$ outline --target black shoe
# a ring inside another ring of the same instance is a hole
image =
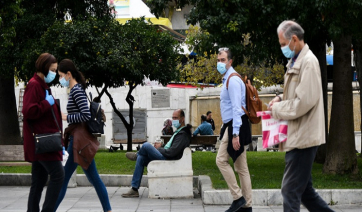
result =
[[[252,212],[252,207],[244,208],[243,207],[239,209],[238,212]]]
[[[229,209],[224,212],[236,212],[246,204],[246,201],[244,197],[242,195],[242,197],[238,199],[233,201]]]

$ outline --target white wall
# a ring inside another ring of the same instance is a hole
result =
[[[147,116],[147,141],[154,141],[156,137],[161,135],[164,119],[171,118],[174,110],[179,109],[185,110],[186,122],[188,124],[190,115],[189,112],[189,99],[193,96],[214,96],[220,94],[220,88],[206,88],[203,90],[191,88],[184,89],[178,88],[170,88],[159,86],[137,86],[132,94],[136,100],[134,103],[134,109],[145,109]],[[112,144],[113,133],[112,116],[113,109],[111,105],[108,97],[104,94],[101,99],[101,103],[107,118],[105,130],[105,135],[106,145],[108,146]],[[166,108],[152,108],[151,95],[151,89],[170,89],[170,107]],[[130,109],[125,99],[128,92],[128,87],[122,87],[114,89],[108,89],[118,109]],[[65,88],[53,86],[51,88],[53,96],[57,99],[60,99],[61,109],[62,113],[66,113],[66,107],[69,91]],[[15,87],[15,91],[17,106],[19,102],[19,90],[25,86],[22,83]],[[87,94],[91,91],[94,97],[97,92],[95,89],[90,87],[86,90]],[[67,122],[63,120],[63,128],[67,128]]]

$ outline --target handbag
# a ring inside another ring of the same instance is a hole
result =
[[[263,136],[262,134],[263,140],[263,148],[266,148],[271,147],[283,142],[286,142],[287,140],[288,122],[284,120],[274,119],[271,115],[271,111],[260,111],[256,113],[258,114],[256,115],[261,116],[262,120],[262,126]]]
[[[52,114],[55,121],[59,130],[59,132],[54,133],[34,134],[33,129],[29,123],[29,125],[32,131],[34,137],[35,145],[35,153],[37,154],[53,152],[62,151],[63,146],[62,145],[62,140],[61,142],[62,137],[60,128],[55,116],[53,108],[51,108]]]

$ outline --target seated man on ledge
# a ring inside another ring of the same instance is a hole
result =
[[[207,122],[207,116],[203,114],[202,116],[201,114],[201,125],[199,125],[197,129],[194,131],[193,136],[197,136],[197,134],[204,135],[213,135],[212,125],[211,124]]]
[[[181,158],[183,154],[184,149],[190,145],[191,137],[191,125],[185,126],[185,114],[183,110],[179,109],[173,112],[172,119],[172,125],[177,129],[174,133],[171,138],[168,142],[163,148],[159,146],[154,147],[151,143],[144,143],[140,149],[138,153],[132,152],[127,152],[126,157],[131,160],[136,161],[135,171],[134,172],[131,185],[133,187],[126,193],[122,194],[122,197],[139,197],[138,189],[139,189],[143,173],[144,167],[148,165],[148,163],[154,160],[177,160]]]

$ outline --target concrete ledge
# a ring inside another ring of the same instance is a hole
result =
[[[134,175],[126,175],[104,174],[100,174],[100,177],[105,185],[108,186],[113,186],[117,187],[126,186],[131,186],[132,176]],[[78,186],[92,186],[85,175],[86,174],[77,174],[76,181]],[[147,187],[148,183],[148,179],[147,175],[143,175],[143,177],[141,183],[141,187]]]
[[[193,176],[194,187],[198,188],[199,192],[200,192],[203,203],[207,205],[230,205],[232,201],[232,197],[229,190],[217,190],[213,188],[211,180],[209,176],[202,175],[202,176]],[[317,191],[322,198],[329,204],[345,205],[348,204],[362,204],[362,189],[318,189]],[[258,206],[265,206],[282,205],[282,197],[280,189],[253,189],[253,205]],[[0,173],[0,186],[31,186],[31,174],[4,173]],[[131,185],[132,175],[107,175],[101,174],[100,176],[105,185],[109,187],[117,187],[124,186],[128,187]],[[81,186],[92,186],[84,174],[76,174],[76,185]],[[147,187],[148,183],[147,175],[144,175],[141,183],[141,187]]]
[[[337,204],[337,205],[354,204],[362,204],[362,189],[318,189],[316,190],[323,200],[332,205]],[[212,188],[212,184],[211,180],[209,176],[199,176],[199,191],[200,191],[203,203],[208,205],[230,205],[233,200],[229,190],[217,190]],[[283,204],[283,200],[280,189],[253,189],[253,205],[258,206],[268,206],[281,205]]]
[[[31,174],[15,173],[0,173],[0,186],[30,186],[31,184]]]

